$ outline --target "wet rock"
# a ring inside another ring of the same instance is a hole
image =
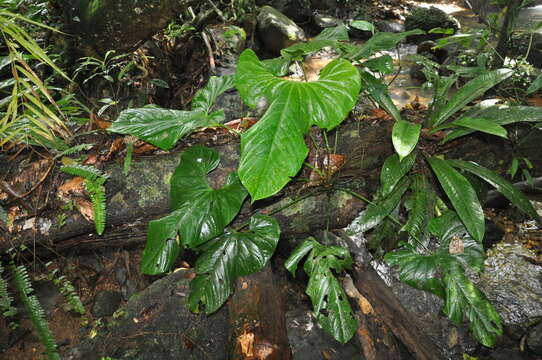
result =
[[[404,25],[406,31],[416,29],[420,29],[428,33],[431,29],[438,28],[442,28],[446,29],[451,28],[456,32],[460,29],[460,24],[458,20],[439,9],[434,7],[427,8],[417,7],[405,19]],[[449,35],[441,34],[426,34],[422,35],[411,36],[407,39],[412,42],[420,42],[426,40],[433,40]]]
[[[97,318],[111,316],[118,308],[122,299],[122,295],[118,292],[110,291],[101,291],[96,294],[92,308],[92,314]]]
[[[500,242],[503,238],[504,234],[504,230],[499,226],[492,221],[488,220],[485,220],[485,230],[483,242],[484,250],[488,250],[495,244]]]
[[[316,12],[313,17],[313,21],[314,25],[321,30],[326,28],[333,27],[334,27],[342,23],[342,20],[338,18],[324,14],[319,14],[321,13]]]
[[[219,65],[226,67],[236,64],[239,54],[245,49],[246,41],[246,33],[242,28],[231,25],[213,25],[215,26],[210,26],[205,30],[209,35],[213,41],[212,42],[217,49],[215,56],[215,59]]]
[[[536,255],[531,251],[525,248],[520,244],[499,243],[487,252],[488,257],[485,263],[485,270],[481,276],[478,285],[499,312],[505,325],[525,325],[542,316],[542,308],[541,304],[542,294],[542,266],[529,261],[529,259],[536,259]]]
[[[199,314],[192,314],[186,307],[186,297],[188,293],[190,278],[185,270],[176,272],[156,281],[147,288],[131,298],[123,309],[118,312],[119,317],[115,319],[105,328],[99,330],[97,336],[93,339],[86,339],[79,345],[74,347],[72,360],[98,360],[106,356],[119,359],[144,360],[180,360],[227,359],[227,344],[228,332],[227,311],[225,307],[210,316],[203,316]]]
[[[297,42],[307,40],[304,31],[285,15],[272,7],[268,6],[263,6],[260,11],[257,17],[257,28],[259,37],[262,41],[268,51],[279,54],[281,49],[292,45]]]
[[[33,283],[34,292],[38,299],[43,309],[48,316],[58,307],[59,303],[62,299],[62,296],[58,288],[52,281],[46,280],[40,280]]]
[[[361,350],[355,345],[356,341],[354,340],[343,345],[337,342],[318,325],[311,312],[307,310],[305,311],[298,309],[286,312],[286,319],[288,336],[292,351],[293,359],[298,360],[331,359],[329,360],[352,359],[356,359],[360,358]]]
[[[256,3],[259,7],[260,6],[268,5],[276,9],[294,21],[305,22],[310,19],[312,10],[318,8],[311,5],[311,0],[274,0],[270,1],[266,0],[257,0]]]
[[[531,351],[538,355],[542,356],[542,322],[540,322],[540,323],[531,329],[528,336],[527,341],[527,345]]]
[[[375,22],[375,25],[378,30],[382,32],[400,33],[405,31],[405,26],[402,24],[398,22],[384,20],[380,20]]]

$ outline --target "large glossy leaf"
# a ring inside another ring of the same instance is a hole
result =
[[[389,94],[387,86],[380,80],[376,78],[371,74],[365,71],[360,71],[360,75],[362,84],[362,88],[368,92],[371,98],[372,98],[383,108],[397,121],[401,120],[400,112],[399,111],[393,102]]]
[[[388,157],[385,161],[382,167],[380,177],[380,188],[381,196],[385,197],[392,191],[400,180],[409,172],[413,165],[416,159],[416,153],[412,153],[402,160],[400,160],[398,155],[394,154]]]
[[[184,151],[180,162],[171,179],[171,206],[173,210],[180,210],[179,229],[182,245],[188,247],[195,247],[212,238],[220,235],[237,214],[247,194],[235,173],[231,173],[226,183],[221,189],[214,189],[207,183],[207,174],[219,165],[219,157],[216,151],[196,144]]]
[[[314,39],[319,40],[328,40],[347,41],[349,40],[348,31],[348,30],[344,24],[340,24],[336,26],[324,29],[321,33],[317,35]]]
[[[393,48],[401,41],[407,37],[407,36],[414,35],[424,34],[423,30],[415,29],[405,32],[401,33],[379,32],[375,34],[358,50],[354,52],[347,55],[348,58],[354,60],[365,59],[369,57],[375,53],[379,51],[386,50]]]
[[[445,160],[440,159],[436,157],[431,157],[428,160],[442,187],[468,231],[476,241],[481,242],[484,236],[485,227],[483,211],[479,202],[475,191],[465,177],[458,172]]]
[[[479,131],[498,136],[505,138],[507,138],[507,130],[490,119],[480,118],[463,117],[450,123],[445,127],[452,126],[460,126],[468,128],[477,131]]]
[[[542,88],[542,74],[541,74],[534,80],[533,81],[528,88],[526,94],[531,94],[537,91]],[[0,68],[1,70],[1,66]]]
[[[310,277],[306,291],[311,299],[315,316],[322,327],[337,340],[342,343],[346,343],[354,334],[358,326],[347,298],[341,285],[334,275],[332,271],[339,272],[351,267],[352,259],[347,249],[335,246],[326,246],[319,244],[314,238],[309,238],[295,249],[290,256],[285,265],[290,272],[294,273],[298,263],[306,254],[310,252],[304,265],[305,271]]]
[[[202,110],[209,114],[213,105],[219,95],[230,89],[234,86],[234,75],[226,75],[221,77],[211,76],[206,86],[198,91],[194,96],[191,105],[193,110]]]
[[[367,207],[353,222],[356,232],[364,232],[378,225],[386,216],[390,214],[399,203],[402,196],[408,188],[410,181],[409,177],[404,177],[387,196],[375,203],[371,203]]]
[[[294,60],[302,60],[304,56],[308,54],[313,53],[327,47],[337,48],[341,45],[336,40],[326,39],[316,39],[311,41],[305,42],[300,42],[293,45],[287,48],[281,50],[281,56],[286,59],[290,62]]]
[[[490,119],[496,124],[501,125],[506,125],[519,122],[542,122],[542,107],[518,106],[509,107],[505,106],[492,106],[484,109],[475,109],[467,114],[463,115],[468,117]],[[446,142],[462,136],[467,135],[476,131],[472,129],[457,129],[449,133],[443,141]]]
[[[392,131],[392,142],[395,150],[401,159],[405,158],[407,156],[413,151],[417,144],[419,139],[421,128],[421,124],[417,124],[413,123],[403,120],[395,121]]]
[[[213,240],[206,246],[205,251],[197,260],[195,269],[197,276],[190,284],[190,294],[187,303],[190,311],[198,312],[200,302],[205,305],[205,311],[208,315],[219,309],[233,291],[236,279],[241,276],[246,276],[261,270],[265,265],[274,252],[280,236],[279,226],[275,219],[262,215],[256,215],[250,219],[250,232],[229,232]]]
[[[393,58],[389,55],[383,55],[375,58],[369,59],[362,64],[369,69],[374,72],[379,72],[386,75],[391,73],[394,69],[394,65]]]
[[[473,162],[469,162],[461,160],[448,160],[451,166],[467,171],[481,178],[494,187],[509,200],[522,211],[540,223],[540,217],[526,196],[505,179],[499,175],[488,169]]]
[[[176,237],[178,230],[180,221],[182,217],[182,211],[177,210],[167,216],[157,220],[150,221],[147,233],[147,240],[141,263],[141,270],[144,274],[155,275],[170,271],[173,264],[182,249],[177,242]]]
[[[147,107],[130,109],[122,111],[117,119],[108,129],[108,131],[135,136],[156,146],[164,150],[170,149],[179,139],[197,129],[202,127],[209,126],[213,124],[209,119],[204,111],[185,111],[159,108],[155,106],[149,106]]]
[[[496,337],[502,334],[502,325],[500,317],[498,313],[484,295],[474,285],[468,278],[459,264],[454,262],[445,263],[443,279],[446,285],[446,293],[444,309],[444,313],[454,322],[459,325],[465,315],[469,321],[469,327],[475,338],[484,345],[490,347],[495,345]]]
[[[482,95],[488,90],[500,82],[512,75],[513,71],[509,69],[498,69],[479,76],[471,80],[458,90],[454,96],[442,107],[431,114],[431,126],[438,126],[458,111],[462,109],[471,101]]]
[[[358,71],[347,61],[339,59],[333,61],[322,70],[319,81],[307,83],[287,80],[276,77],[265,68],[252,50],[244,50],[239,59],[235,83],[242,98],[248,105],[254,107],[261,96],[265,96],[270,105],[263,117],[248,131],[242,135],[239,174],[241,180],[251,195],[253,201],[273,195],[281,189],[300,169],[308,151],[303,138],[304,133],[314,124],[330,130],[342,122],[356,102],[360,87]]]

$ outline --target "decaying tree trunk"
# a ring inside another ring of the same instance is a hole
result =
[[[263,270],[257,273],[238,279],[235,292],[228,303],[230,330],[230,344],[231,348],[229,360],[291,360],[291,353],[286,330],[284,301],[281,290],[276,283],[269,263]]]

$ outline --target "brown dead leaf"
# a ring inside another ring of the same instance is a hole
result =
[[[89,154],[86,159],[83,163],[83,165],[94,165],[98,161],[98,157],[97,153],[93,152],[94,153]]]
[[[254,333],[248,333],[244,332],[244,333],[239,336],[238,335],[237,342],[238,346],[240,346],[241,352],[245,357],[252,357],[254,354],[253,350],[254,346]]]
[[[394,119],[384,110],[379,108],[372,108],[370,111],[372,116],[372,120],[377,119],[386,120],[390,120]]]
[[[223,124],[227,127],[232,129],[236,131],[240,131],[249,129],[252,126],[258,121],[258,118],[254,117],[244,117],[242,118],[233,120]]]
[[[92,129],[96,129],[105,130],[111,126],[112,122],[108,121],[106,121],[102,119],[92,112],[90,114],[90,120],[92,125]]]
[[[124,144],[124,139],[122,138],[116,138],[111,144],[108,153],[100,158],[101,161],[106,161],[110,160],[113,156],[115,154],[121,149]]]
[[[74,200],[76,207],[83,217],[88,221],[93,222],[94,218],[93,217],[93,210],[92,203],[88,200],[78,197],[74,199]]]
[[[58,195],[62,198],[66,198],[70,195],[83,195],[85,191],[84,179],[81,177],[75,177],[68,180],[64,183],[58,188]]]
[[[338,154],[326,154],[322,162],[322,166],[318,166],[317,158],[313,165],[317,170],[312,170],[309,176],[309,182],[306,186],[315,186],[320,185],[323,181],[321,174],[326,178],[329,178],[335,174],[341,169],[345,162],[345,156]]]
[[[452,254],[460,254],[464,253],[464,243],[462,239],[458,235],[454,235],[452,239],[449,244],[449,253]]]
[[[140,155],[140,154],[144,154],[151,153],[159,149],[159,148],[153,145],[147,143],[141,142],[135,143],[133,153]]]
[[[535,96],[526,99],[526,102],[531,106],[533,106],[542,107],[542,96],[538,95],[533,95]]]

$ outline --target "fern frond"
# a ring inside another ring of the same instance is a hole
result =
[[[54,159],[57,159],[63,156],[70,155],[84,150],[88,150],[92,148],[94,145],[85,143],[86,144],[82,144],[76,145],[65,150],[61,152],[54,157]]]
[[[8,280],[4,279],[2,275],[5,270],[0,262],[0,310],[2,311],[2,315],[6,317],[14,316],[17,312],[16,308],[12,306],[13,299],[10,295],[8,291]]]
[[[24,265],[15,266],[13,263],[11,269],[14,275],[14,282],[19,294],[20,298],[28,312],[33,325],[36,330],[41,342],[45,347],[46,354],[50,360],[61,360],[60,356],[57,351],[57,346],[53,335],[49,328],[44,312],[36,296],[32,294],[33,290],[28,273]]]
[[[53,280],[59,287],[60,291],[64,296],[70,305],[71,309],[81,315],[85,315],[86,311],[82,302],[71,282],[63,276],[62,276],[57,279]]]
[[[68,174],[81,177],[92,182],[99,183],[101,186],[107,180],[108,176],[98,169],[90,166],[80,165],[65,165],[60,168],[60,170]]]
[[[93,216],[97,234],[100,235],[102,234],[105,228],[106,216],[106,200],[104,188],[102,184],[90,181],[85,181],[86,189],[89,193],[93,208]]]

